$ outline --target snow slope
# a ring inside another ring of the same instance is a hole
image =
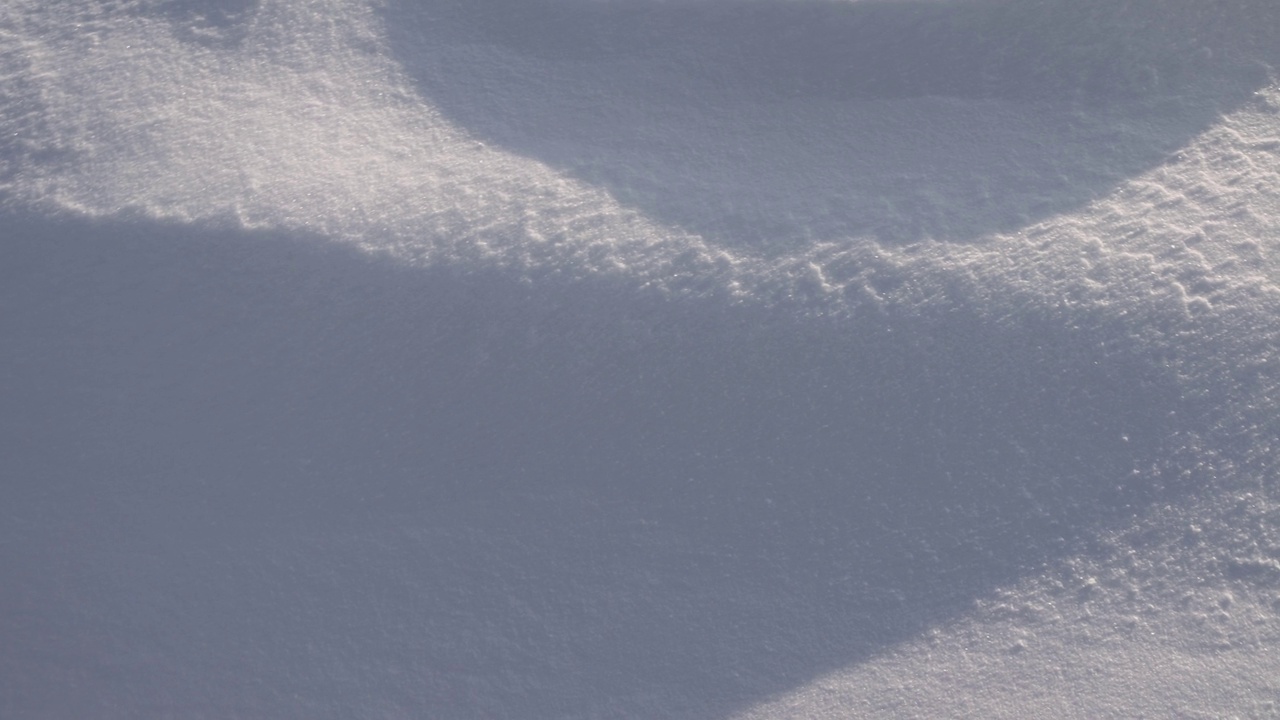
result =
[[[86,0],[60,5],[13,0],[0,13],[0,575],[0,716],[29,718],[364,717],[1270,717],[1280,711],[1280,527],[1276,492],[1280,89],[1273,80],[1280,11],[1266,2],[622,0]]]

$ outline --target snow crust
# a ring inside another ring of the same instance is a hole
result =
[[[0,11],[0,385],[0,717],[690,717],[1271,717],[1280,712],[1280,508],[1276,502],[1280,89],[1274,79],[1280,11],[1267,2],[603,0],[86,0],[60,4],[11,0]]]

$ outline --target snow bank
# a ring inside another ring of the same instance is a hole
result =
[[[1269,76],[1280,15],[1267,4],[1139,3],[894,2],[274,1],[80,3],[55,9],[20,0],[0,11],[0,309],[1,455],[0,710],[15,717],[579,717],[1114,716],[1274,712],[1280,565],[1275,503],[1278,165],[1280,94]]]

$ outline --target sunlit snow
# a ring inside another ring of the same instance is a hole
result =
[[[1260,0],[81,0],[11,0],[0,8],[0,710],[2,718],[421,718],[1270,717],[1280,712],[1280,510],[1277,503],[1280,184],[1280,6]]]

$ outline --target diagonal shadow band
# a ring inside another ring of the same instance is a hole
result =
[[[188,713],[345,718],[373,708],[419,716],[546,718],[572,716],[722,717],[837,668],[857,663],[965,610],[977,598],[1087,544],[1090,534],[1194,488],[1170,483],[1174,437],[1202,420],[1157,351],[1134,344],[1124,323],[1080,310],[1064,318],[1020,308],[1017,325],[997,325],[955,291],[935,309],[834,320],[801,320],[780,310],[643,296],[605,281],[527,284],[499,272],[405,268],[304,239],[199,228],[6,217],[11,239],[0,245],[0,372],[6,399],[0,421],[1,504],[15,521],[0,526],[3,692],[18,715],[166,714],[141,700],[164,697]]]
[[[594,0],[485,0],[422,3],[393,0],[382,10],[391,47],[427,102],[475,136],[599,186],[657,221],[677,225],[737,250],[767,254],[791,252],[808,242],[860,236],[893,243],[921,240],[974,241],[1079,207],[1128,178],[1151,168],[1265,84],[1279,54],[1268,40],[1280,29],[1280,10],[1270,3],[1244,2],[1207,10],[1204,3],[1077,0],[939,2],[919,0],[687,2],[601,2]]]

